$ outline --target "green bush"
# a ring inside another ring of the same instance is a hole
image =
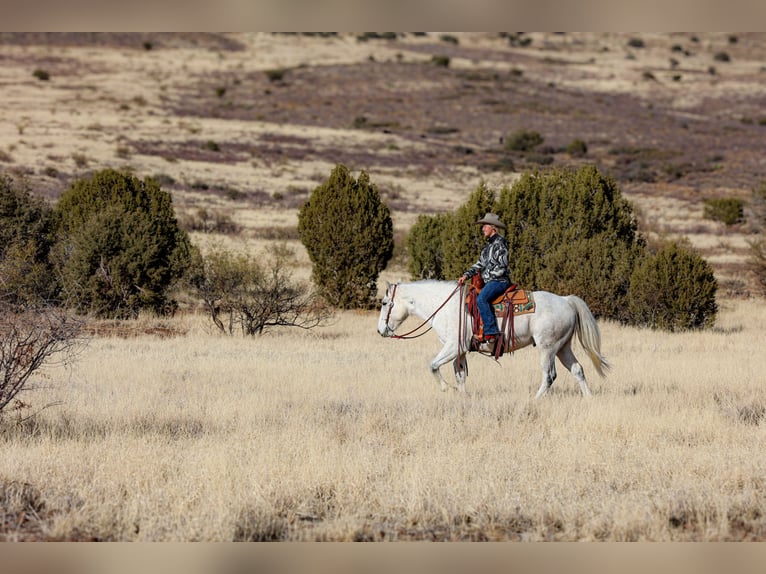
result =
[[[663,246],[655,255],[648,255],[638,262],[630,280],[629,307],[633,324],[670,331],[681,331],[705,328],[714,325],[717,312],[716,294],[717,282],[709,264],[685,243],[675,242]]]
[[[370,182],[368,174],[363,171],[355,180],[346,167],[339,164],[334,168],[327,181],[313,190],[309,198],[299,211],[299,234],[313,264],[312,276],[319,292],[331,306],[343,308],[370,308],[376,305],[378,276],[393,255],[393,226],[388,207],[382,202],[376,186]]]
[[[146,309],[165,314],[174,308],[174,302],[169,299],[169,290],[190,265],[192,248],[186,232],[179,228],[174,214],[171,195],[163,191],[154,179],[141,180],[131,175],[105,169],[88,179],[77,180],[61,197],[55,209],[57,228],[56,260],[69,305],[102,317],[123,318],[136,317],[140,310]]]
[[[587,143],[580,139],[575,139],[568,145],[566,149],[567,153],[574,157],[581,157],[586,155],[588,150]]]
[[[413,279],[444,279],[444,251],[441,239],[449,222],[450,214],[441,214],[436,216],[420,215],[411,228],[405,239],[406,249],[408,256],[408,269]]]
[[[577,294],[587,300],[589,307],[595,316],[608,318],[624,323],[631,323],[631,318],[627,305],[627,299],[630,287],[630,278],[635,264],[643,252],[642,246],[638,241],[633,243],[615,240],[610,233],[606,232],[571,242],[560,243],[548,252],[537,274],[537,281],[548,291],[564,294]]]
[[[484,243],[481,227],[474,223],[487,213],[493,211],[495,206],[495,193],[482,181],[463,205],[453,213],[431,216],[421,215],[408,233],[406,240],[409,271],[413,279],[455,279],[473,264],[477,259]]]
[[[487,213],[494,211],[495,203],[495,193],[482,181],[475,191],[470,194],[466,202],[457,209],[446,221],[442,231],[441,243],[443,252],[445,278],[455,279],[471,266],[477,260],[485,241],[480,226],[474,223]]]
[[[29,188],[22,182],[17,181],[8,176],[0,175],[0,300],[13,305],[36,304],[53,301],[56,291],[55,275],[48,262],[48,258],[53,239],[52,234],[53,225],[52,210],[42,199],[33,196]]]
[[[431,61],[432,64],[441,67],[449,67],[451,60],[449,56],[443,55],[433,55]]]
[[[508,151],[515,151],[526,152],[530,151],[544,142],[544,138],[537,131],[519,130],[509,135],[507,140],[505,146]]]
[[[732,225],[744,222],[744,205],[742,200],[735,198],[709,198],[704,200],[704,218],[715,221],[721,222],[727,225]]]
[[[277,68],[273,69],[269,69],[264,71],[266,75],[270,82],[278,82],[283,80],[285,75],[289,71],[285,68]]]
[[[484,243],[479,227],[473,223],[488,211],[496,212],[508,227],[505,233],[510,249],[511,279],[522,288],[551,291],[564,295],[572,293],[584,298],[596,316],[627,324],[650,325],[670,330],[711,326],[715,316],[715,280],[706,261],[688,250],[677,253],[664,251],[655,256],[648,255],[645,241],[638,232],[636,219],[631,205],[622,195],[612,179],[604,176],[593,165],[574,170],[561,167],[546,173],[526,173],[511,187],[503,186],[498,196],[482,184],[455,213],[418,220],[406,240],[413,277],[455,278],[476,260]]]
[[[575,171],[570,169],[556,169],[546,174],[526,173],[510,188],[503,188],[498,199],[497,212],[508,227],[507,237],[511,251],[512,278],[521,285],[536,289],[548,289],[552,271],[540,273],[550,265],[559,274],[559,281],[568,281],[565,271],[548,262],[551,257],[565,257],[561,250],[576,250],[582,241],[591,239],[602,240],[621,256],[643,246],[643,242],[638,235],[636,219],[631,206],[622,196],[614,181],[604,176],[594,166],[585,166]],[[608,297],[620,299],[626,295],[629,271],[627,276],[609,279],[615,284],[624,285],[623,292],[612,294]],[[588,298],[588,302],[606,309],[611,305],[610,301],[598,302],[588,293],[581,292],[577,294]],[[612,268],[626,273],[618,264]],[[571,268],[568,272],[572,273],[577,269]]]

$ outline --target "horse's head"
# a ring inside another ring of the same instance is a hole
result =
[[[387,288],[384,296],[381,302],[381,308],[378,325],[378,333],[384,337],[391,337],[400,324],[408,317],[410,311],[406,300],[397,292],[399,284],[391,284],[387,282]]]

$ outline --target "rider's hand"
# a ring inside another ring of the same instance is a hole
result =
[[[458,279],[458,285],[462,286],[464,283],[466,279],[467,278],[463,275],[461,275]]]

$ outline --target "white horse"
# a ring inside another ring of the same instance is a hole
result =
[[[466,312],[462,294],[455,281],[424,280],[408,283],[388,284],[383,298],[377,330],[382,337],[400,337],[394,332],[408,316],[413,315],[428,323],[444,346],[430,363],[431,372],[444,392],[448,386],[440,371],[441,366],[452,361],[458,390],[464,392],[467,378],[467,355],[472,332],[471,318]],[[600,352],[601,340],[598,324],[584,301],[575,295],[562,296],[543,291],[533,292],[536,309],[533,313],[518,315],[514,318],[514,350],[533,344],[539,348],[542,379],[536,398],[543,397],[552,385],[556,377],[555,358],[558,357],[561,362],[576,378],[584,396],[591,396],[584,373],[571,348],[572,339],[576,331],[581,344],[590,357],[597,372],[603,377],[610,366]],[[461,320],[467,328],[461,329]]]

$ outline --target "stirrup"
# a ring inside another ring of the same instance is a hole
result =
[[[478,351],[494,354],[497,345],[500,340],[500,335],[498,334],[496,335],[490,335],[486,337],[482,337],[478,342]]]

